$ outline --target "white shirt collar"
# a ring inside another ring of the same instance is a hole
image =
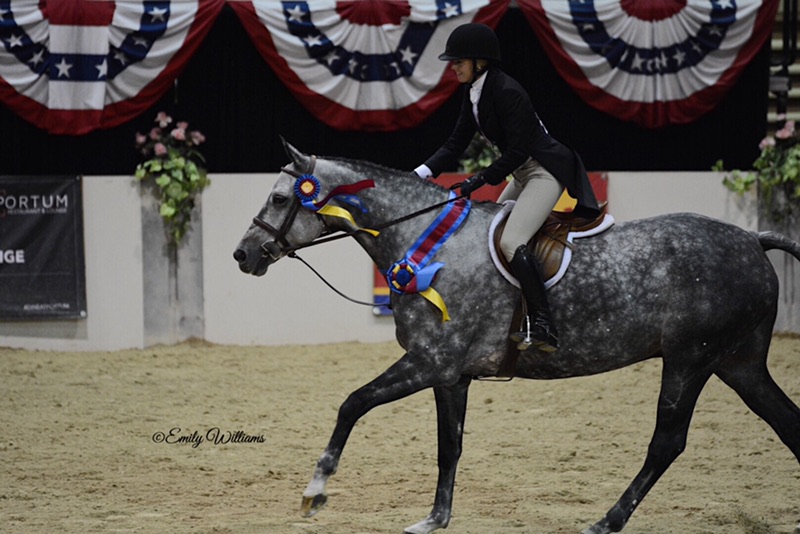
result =
[[[471,84],[469,92],[470,94],[470,99],[472,106],[472,112],[475,120],[480,129],[480,123],[479,119],[478,106],[486,78],[486,72],[484,72]]]
[[[475,107],[479,101],[486,78],[486,70],[472,84],[470,88],[470,100]]]

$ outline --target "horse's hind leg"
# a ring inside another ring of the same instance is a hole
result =
[[[769,372],[766,363],[772,328],[770,323],[766,333],[754,335],[750,342],[724,361],[716,373],[724,382],[737,392],[750,409],[770,425],[800,462],[800,409],[781,389],[775,382]]]
[[[470,377],[464,376],[456,385],[449,387],[440,386],[434,388],[437,410],[438,442],[438,462],[439,474],[436,495],[433,509],[428,517],[405,530],[404,534],[427,534],[437,529],[447,527],[451,516],[453,493],[457,464],[461,454],[462,446],[463,429],[467,404],[467,392],[471,381]]]
[[[335,473],[344,446],[356,422],[373,408],[405,397],[424,389],[443,383],[455,383],[460,376],[447,376],[446,370],[432,365],[430,356],[417,356],[407,353],[387,370],[371,382],[350,394],[340,407],[335,427],[328,444],[317,462],[312,479],[303,494],[301,511],[305,517],[314,516],[326,503],[325,487],[330,476]]]
[[[652,487],[684,449],[692,414],[699,395],[711,374],[711,370],[691,368],[684,364],[671,364],[671,360],[665,358],[658,404],[656,427],[642,468],[617,502],[609,511],[604,518],[588,529],[584,530],[582,534],[607,534],[621,531],[634,511]]]

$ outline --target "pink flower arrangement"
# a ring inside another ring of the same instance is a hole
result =
[[[795,126],[795,121],[791,120],[787,120],[781,129],[776,132],[775,137],[778,140],[787,141],[791,140],[795,140],[796,135]]]
[[[165,128],[167,126],[172,122],[172,118],[163,111],[158,113],[155,120],[161,128]]]
[[[206,175],[205,160],[197,147],[206,140],[204,135],[196,130],[189,130],[189,123],[184,121],[177,122],[174,128],[167,129],[174,121],[166,112],[159,112],[154,121],[158,124],[150,130],[148,134],[136,133],[135,137],[136,149],[147,159],[136,166],[135,178],[140,181],[152,181],[157,188],[157,193],[161,201],[160,212],[171,240],[177,245],[188,230],[195,196],[201,192],[210,182]]]
[[[775,138],[771,136],[766,136],[759,144],[759,149],[763,151],[764,150],[768,147],[773,146],[773,148],[776,144]]]
[[[795,122],[782,116],[777,120],[784,121],[774,135],[765,137],[759,144],[760,155],[753,163],[751,172],[735,169],[723,179],[723,184],[731,190],[742,194],[757,185],[769,207],[768,213],[774,220],[781,220],[800,211],[800,144]],[[782,191],[786,202],[775,202],[773,194],[775,190]],[[722,162],[720,161],[714,166],[715,170],[722,170]]]
[[[166,129],[173,121],[172,117],[162,111],[157,114],[155,122],[159,125],[152,128],[147,135],[137,132],[135,138],[136,148],[143,156],[152,156],[163,157],[171,153],[170,151],[177,152],[180,156],[193,158],[198,163],[204,163],[204,157],[194,148],[205,142],[205,136],[198,130],[189,130],[189,123],[185,121],[176,122],[176,127],[170,130],[168,134]]]

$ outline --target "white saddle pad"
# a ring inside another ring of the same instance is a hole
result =
[[[500,260],[500,252],[495,248],[494,237],[497,228],[509,215],[516,202],[510,199],[504,203],[502,209],[495,217],[489,227],[488,239],[489,249],[492,259],[496,267],[503,277],[510,283],[516,287],[520,287],[518,280],[508,271]],[[575,239],[588,237],[600,234],[612,226],[615,222],[613,217],[609,214],[605,214],[604,219],[601,224],[596,227],[586,231],[580,232],[572,232],[568,233],[567,240],[572,245]],[[545,288],[548,289],[557,283],[565,274],[571,261],[572,251],[571,247],[566,247],[563,255],[562,262],[556,274],[545,282]]]

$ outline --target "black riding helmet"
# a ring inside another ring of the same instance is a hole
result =
[[[448,38],[444,52],[438,56],[438,60],[449,61],[463,59],[484,59],[494,63],[499,63],[501,59],[499,42],[495,33],[488,25],[477,23],[469,23],[456,27]]]

